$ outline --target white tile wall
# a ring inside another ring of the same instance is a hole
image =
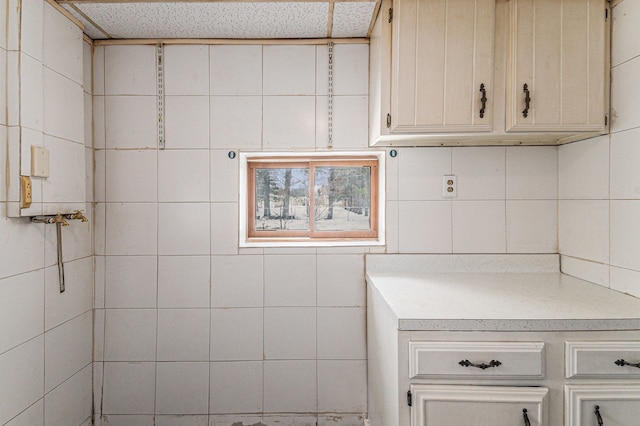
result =
[[[238,46],[226,45],[210,46],[210,95],[262,95],[262,90],[263,48],[259,46],[242,45]]]
[[[611,101],[611,131],[616,132],[640,126],[640,119],[637,112],[640,107],[640,100],[637,98],[640,93],[640,88],[636,82],[635,77],[640,71],[640,59],[636,50],[634,58],[617,66],[612,68],[611,75],[612,92]],[[635,29],[627,29],[633,34],[627,37],[635,37],[634,33]]]
[[[367,396],[365,383],[366,373],[366,361],[323,360],[318,362],[318,412],[325,412],[362,413],[366,411],[366,402]]]
[[[148,150],[110,150],[106,152],[105,164],[106,176],[106,196],[113,202],[155,202],[158,198],[158,188],[155,182],[145,177],[158,174],[158,156],[156,151]]]
[[[504,201],[479,201],[475,202],[465,201],[454,201],[452,207],[453,253],[501,253],[506,252],[506,236],[505,232],[506,222]]]
[[[159,203],[158,208],[158,254],[163,255],[210,255],[210,205],[206,203]],[[208,162],[208,156],[204,159]]]
[[[105,46],[104,51],[104,86],[106,95],[155,95],[157,90],[156,85],[156,47],[152,45],[144,46],[128,46]]]
[[[158,249],[157,244],[158,208],[155,204],[130,203],[114,204],[106,204],[106,216],[108,220],[106,224],[106,254],[117,255],[151,255],[156,254]]]
[[[366,285],[364,279],[364,256],[356,254],[350,255],[341,254],[343,255],[321,255],[317,256],[317,306],[355,306],[364,307],[366,304]]]
[[[78,143],[84,144],[84,94],[81,81],[75,82],[56,72],[44,67],[43,70],[43,97],[45,101],[43,105],[43,129],[46,134],[54,136]]]
[[[274,46],[263,46],[263,95],[314,95],[316,82],[315,73],[315,68],[316,46],[286,46],[272,45]]]
[[[209,202],[209,187],[210,175],[209,158],[210,154],[208,150],[166,150],[158,152],[158,201],[163,202]]]
[[[59,294],[55,250],[55,227],[33,224],[27,219],[6,219],[7,197],[3,188],[0,203],[3,217],[0,221],[0,312],[0,423],[12,426],[76,425],[85,424],[91,414],[91,375],[93,272],[90,226],[74,223],[63,229],[65,270],[67,290]],[[18,126],[11,129],[12,140],[23,140],[24,145],[45,145],[42,130],[74,140],[79,155],[73,157],[81,167],[75,176],[85,176],[84,119],[82,108],[85,100],[82,90],[82,62],[90,59],[83,56],[82,40],[76,27],[73,41],[63,29],[60,33],[52,21],[61,21],[64,27],[66,19],[44,1],[29,1],[22,4],[22,34],[18,37],[18,5],[2,0],[0,4],[1,35],[0,40],[0,95],[3,99],[11,93],[11,123],[17,125],[19,83],[15,80],[7,80],[7,45],[12,49],[12,64],[17,71],[17,61],[21,48],[23,69],[22,136]],[[6,103],[2,102],[1,117],[0,162],[4,165],[8,151],[13,173],[20,172],[19,150],[6,146]],[[61,180],[60,169],[52,166],[61,163],[57,151],[52,153],[51,181]],[[36,199],[42,201],[43,195],[41,182],[36,178],[34,185]],[[51,58],[52,39],[61,49],[59,57]],[[51,86],[52,80],[64,84],[62,91]],[[8,200],[18,200],[13,186]],[[61,109],[70,117],[61,117],[56,107]],[[56,94],[43,101],[44,92]],[[6,184],[3,172],[0,184],[4,189]],[[65,198],[56,198],[57,202],[73,201]],[[7,29],[6,11],[11,15]],[[69,75],[64,78],[53,69]],[[72,170],[64,169],[65,176]],[[42,66],[43,59],[49,68]],[[29,162],[25,154],[26,167]]]
[[[4,384],[0,388],[0,423],[4,424],[16,415],[34,403],[43,396],[44,382],[44,338],[42,335],[34,339],[28,341],[15,348],[0,355],[0,382]]]
[[[49,392],[79,371],[89,366],[89,377],[91,377],[92,350],[90,345],[77,346],[73,343],[78,340],[87,342],[92,340],[92,312],[87,312],[45,333],[45,369],[47,373],[45,377],[45,392]],[[77,394],[73,391],[68,394]]]
[[[593,261],[608,263],[609,259],[609,200],[559,200],[559,247],[561,253]]]
[[[264,413],[288,412],[293,413],[301,413],[316,412],[318,407],[317,398],[316,374],[317,362],[312,360],[292,360],[288,361],[265,361],[264,366]]]
[[[41,399],[14,418],[5,425],[9,426],[44,426],[44,400]]]
[[[104,361],[156,361],[157,311],[150,309],[111,309],[106,311],[105,344]]]
[[[79,425],[83,426],[90,423],[92,405],[91,402],[92,370],[91,365],[88,365],[79,372],[71,377],[44,397],[45,425],[68,424]],[[69,401],[69,395],[74,395],[73,400]]]
[[[195,45],[191,46],[164,46],[165,94],[170,95],[209,95],[209,47],[205,45]]]
[[[355,359],[362,360],[366,359],[366,313],[364,308],[330,307],[317,308],[317,358],[325,360],[340,360]],[[320,411],[333,411],[331,410],[324,410],[320,409]],[[339,412],[343,410],[336,410]]]
[[[247,255],[243,256],[212,256],[211,261],[211,307],[263,307],[264,281],[263,266],[264,256],[257,256]]]
[[[103,273],[105,278],[104,299],[104,307],[109,308],[151,308],[156,307],[157,292],[158,285],[156,281],[157,271],[157,261],[155,257],[149,256],[107,256],[105,260],[105,269]],[[98,288],[96,284],[96,294],[98,294]]]
[[[84,80],[83,75],[83,41],[82,36],[75,23],[68,19],[57,10],[49,4],[44,4],[43,23],[43,32],[46,36],[42,38],[43,44],[42,48],[43,52],[43,63],[46,67],[55,71],[69,78],[74,82],[82,85]],[[81,115],[76,118],[83,118]]]
[[[26,2],[22,5],[21,34],[21,50],[33,58],[41,62],[43,54],[44,8],[44,3],[40,1]],[[6,20],[3,25],[6,31]],[[6,49],[6,41],[2,46]],[[7,1],[5,0],[2,5],[6,5]],[[2,16],[6,18],[6,12]]]
[[[165,130],[166,139],[165,144],[167,149],[209,149],[209,108],[210,100],[208,96],[165,96],[165,109],[166,113]]]
[[[615,133],[611,135],[610,162],[611,173],[610,180],[610,193],[612,199],[640,199],[640,174],[637,173],[637,165],[640,164],[640,146],[637,141],[640,137],[640,128],[636,128]]]
[[[211,309],[211,346],[210,355],[212,361],[240,361],[263,360],[263,338],[264,329],[263,320],[263,308],[229,308],[227,309]]]
[[[313,149],[315,145],[315,96],[270,96],[263,98],[263,148],[268,149]]]
[[[211,374],[210,383],[211,387],[209,409],[211,413],[259,413],[263,411],[263,363],[258,361],[248,362],[212,362],[210,368]]]
[[[158,313],[157,344],[157,361],[209,361],[209,339],[210,309],[160,309]]]
[[[207,256],[159,256],[158,261],[158,278],[157,299],[159,308],[210,308],[210,284],[211,258]]]
[[[505,199],[506,183],[505,164],[506,148],[500,147],[469,147],[452,150],[452,174],[457,175],[457,199],[466,200]]]
[[[151,362],[138,362],[134,363],[122,362],[106,362],[104,366],[102,413],[107,414],[117,413],[128,414],[153,414],[155,409],[156,364]],[[125,425],[134,423],[121,423]]]
[[[451,164],[452,148],[420,148],[422,149],[402,150],[395,161],[388,158],[388,163],[397,163],[398,175],[397,183],[398,189],[398,197],[393,199],[398,199],[403,201],[416,200],[442,200],[442,176],[451,174]]]
[[[104,125],[105,129],[106,147],[111,148],[157,148],[157,123],[156,100],[155,96],[106,96],[105,101],[105,121]]]
[[[399,251],[405,253],[452,253],[452,203],[447,201],[398,201],[398,229]]]
[[[212,96],[210,102],[210,148],[243,148],[256,150],[261,148],[262,138],[262,125],[263,99],[259,96]]]
[[[312,255],[271,255],[264,258],[265,295],[265,306],[315,306],[316,302],[316,257]]]
[[[310,249],[238,250],[238,162],[227,157],[228,151],[326,149],[327,46],[166,46],[167,150],[156,152],[154,46],[112,46],[97,48],[94,57],[94,140],[96,164],[96,199],[106,203],[96,205],[95,252],[107,254],[103,413],[109,424],[152,424],[169,423],[182,413],[185,424],[201,424],[208,413],[210,426],[235,423],[331,424],[332,414],[343,416],[345,426],[359,424],[366,409],[366,384],[364,250]],[[558,251],[558,147],[398,148],[398,158],[387,157],[387,251],[410,253],[525,253]],[[367,143],[368,46],[364,45],[337,45],[334,51],[334,145],[336,149],[366,149]],[[455,174],[458,180],[458,198],[442,199],[442,175]],[[190,401],[177,392],[200,392]],[[132,334],[124,330],[134,323],[139,325]]]
[[[43,270],[37,270],[0,280],[0,354],[29,340],[43,333],[44,313],[44,292],[42,284],[44,280]]]
[[[280,307],[276,308],[265,308],[264,313],[264,357],[269,360],[302,359],[314,359],[316,355],[316,332],[317,326],[316,309],[312,307]]]
[[[169,362],[167,363],[158,363],[157,367],[156,390],[156,414],[206,414],[208,410],[209,372],[209,362],[184,363],[178,362]]]
[[[559,199],[608,199],[609,191],[609,136],[604,136],[559,147]]]
[[[637,225],[639,174],[636,164],[638,156],[635,140],[640,123],[637,118],[640,107],[637,100],[640,86],[633,77],[640,67],[640,46],[632,41],[637,38],[640,12],[637,2],[627,1],[617,2],[612,11],[612,52],[611,135],[568,145],[559,149],[559,207],[560,251],[563,255],[563,271],[613,289],[635,295],[640,294],[640,286],[636,280],[640,266],[636,260],[640,252],[640,247],[635,239],[638,233]],[[574,201],[563,200],[572,197]]]

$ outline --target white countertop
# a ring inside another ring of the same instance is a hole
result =
[[[445,330],[538,331],[571,330],[640,330],[640,299],[627,295],[560,273],[555,255],[533,256],[466,256],[375,255],[367,257],[367,280],[372,289],[380,295],[398,321],[398,330]],[[516,272],[521,261],[526,272]]]

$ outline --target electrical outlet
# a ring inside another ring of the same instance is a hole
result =
[[[21,195],[20,208],[27,208],[31,207],[33,194],[32,187],[32,182],[29,176],[21,176]]]
[[[453,198],[457,196],[457,181],[455,175],[443,175],[443,187],[442,198]]]

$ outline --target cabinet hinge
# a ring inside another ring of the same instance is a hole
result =
[[[386,123],[387,128],[390,128],[391,126],[391,115],[389,114],[387,114]]]
[[[392,23],[393,17],[393,9],[391,8],[389,8],[389,17],[388,22],[391,23]]]
[[[410,390],[407,393],[407,402],[408,406],[412,407],[412,394]]]

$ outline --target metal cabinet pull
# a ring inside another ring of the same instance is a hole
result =
[[[527,409],[523,409],[523,413],[524,423],[525,426],[530,426],[530,423],[527,412],[528,413]]]
[[[490,368],[497,367],[503,364],[500,361],[496,360],[491,360],[488,365],[487,363],[475,364],[473,363],[468,360],[461,360],[458,364],[464,367],[472,367],[479,368],[483,370]]]
[[[620,359],[616,361],[615,360],[615,364],[621,367],[628,366],[633,367],[640,368],[640,362],[638,363],[630,363],[624,360],[624,359]]]
[[[530,100],[531,102],[530,92],[527,85],[526,82],[523,86],[523,90],[525,95],[525,108],[522,112],[524,118],[528,117],[528,112],[530,108]]]
[[[599,408],[600,408],[597,404],[595,407],[595,414],[598,426],[603,426],[603,420],[600,413]]]
[[[480,90],[479,90],[482,94],[482,96],[480,100],[482,104],[482,106],[479,112],[479,116],[480,118],[484,118],[486,105],[487,99],[486,95],[486,91],[484,83],[483,82],[480,86]]]

